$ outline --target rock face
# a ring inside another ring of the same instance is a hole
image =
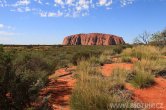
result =
[[[91,33],[89,34],[78,34],[69,36],[64,38],[63,43],[63,45],[114,45],[121,44],[125,44],[125,43],[122,37],[120,37],[113,35],[107,34],[95,33]]]

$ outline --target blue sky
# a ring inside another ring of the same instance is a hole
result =
[[[126,42],[132,43],[133,39],[145,31],[152,33],[159,31],[161,31],[166,28],[166,0],[0,0],[0,44],[61,44],[64,37],[69,35],[81,33],[91,33],[95,32],[102,33],[114,34],[123,37]]]

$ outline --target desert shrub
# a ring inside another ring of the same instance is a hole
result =
[[[120,85],[118,86],[123,87],[127,79],[127,77],[130,72],[130,71],[120,68],[115,68],[112,72],[111,77],[110,77],[112,81],[113,82],[117,83],[114,85]]]
[[[101,75],[100,71],[96,71],[98,70],[97,67],[92,66],[95,65],[91,62],[87,61],[83,61],[79,62],[79,65],[77,66],[77,70],[76,73],[81,73],[79,74],[78,74],[82,80],[89,76],[96,75]]]
[[[135,64],[135,66],[141,68],[139,69],[147,71],[153,75],[157,76],[161,76],[159,75],[164,76],[165,76],[164,73],[166,72],[164,72],[166,69],[166,65],[165,67],[166,63],[166,59],[159,58],[155,60],[143,59]]]
[[[114,49],[110,49],[112,50],[105,50],[101,53],[107,56],[111,56],[114,55]]]
[[[124,62],[129,62],[127,63],[131,62],[131,57],[129,56],[122,56],[121,58],[123,63]]]
[[[141,70],[141,72],[140,70],[138,74],[136,70],[136,73],[131,82],[134,86],[139,88],[143,88],[151,86],[154,82],[154,77],[148,72],[144,70]]]
[[[99,61],[101,65],[108,64],[108,63],[112,63],[111,56],[114,55],[114,51],[112,50],[107,50],[103,51],[103,52],[99,57]]]
[[[117,45],[117,46],[113,48],[113,50],[114,54],[120,54],[123,50],[125,47],[122,45]]]
[[[106,63],[107,63],[108,59],[108,56],[107,56],[103,54],[101,54],[99,58],[99,61],[102,66]]]
[[[49,69],[50,69],[49,65],[43,60],[42,59],[38,59],[38,57],[33,57],[29,55],[27,55],[20,57],[16,57],[12,55],[13,53],[12,54],[8,52],[0,51],[1,55],[0,53],[0,109],[2,108],[6,110],[11,109],[23,109],[26,107],[30,107],[32,102],[36,101],[39,91],[47,82],[47,77],[50,71]],[[10,96],[6,96],[6,94],[10,94]]]
[[[15,74],[13,70],[12,61],[12,55],[9,54],[11,53],[8,53],[4,52],[3,47],[1,47],[0,50],[0,109],[2,109],[2,108],[6,110],[11,109],[13,109],[13,107],[11,107],[10,100],[11,97],[9,96],[6,95],[9,94],[10,94],[10,90],[14,81]]]
[[[166,30],[165,28],[162,32],[158,32],[153,34],[151,38],[151,44],[159,46],[165,46],[166,44]]]
[[[151,86],[154,82],[154,75],[151,67],[154,65],[151,65],[148,61],[144,60],[142,61],[140,61],[134,64],[134,69],[132,74],[134,75],[131,79],[131,81],[130,81],[134,86],[139,88],[143,88]]]
[[[20,59],[14,60],[15,74],[16,74],[15,83],[13,86],[12,90],[14,105],[19,108],[21,108],[28,104],[30,105],[31,100],[32,102],[35,101],[38,95],[39,90],[46,84],[48,79],[47,80],[48,73],[49,75],[51,71],[50,70],[49,64],[42,59],[34,56],[28,55],[23,55]],[[23,104],[20,104],[21,103]]]
[[[97,57],[93,56],[88,59],[90,63],[94,66],[99,66],[101,62],[100,63],[100,59]]]
[[[140,59],[157,59],[160,55],[160,53],[159,48],[152,46],[146,46],[142,45],[140,46],[136,46],[132,48],[128,48],[124,50],[123,51],[121,55],[127,57],[134,57]]]
[[[28,49],[32,49],[33,47],[33,45],[27,45],[26,48]]]
[[[103,77],[100,72],[97,68],[92,66],[88,61],[81,61],[78,65],[77,69],[78,77],[76,85],[72,92],[72,94],[70,102],[71,108],[74,110],[105,110],[109,109],[109,104],[112,103],[123,103],[127,104],[131,102],[131,94],[122,88],[123,87],[118,85],[124,85],[125,78],[124,79],[123,79],[119,77],[121,72],[121,70],[115,70],[113,74],[114,74],[113,78],[111,77]],[[114,110],[117,109],[121,109],[119,108],[113,108]],[[126,75],[122,75],[122,76],[126,77],[124,76]],[[117,82],[115,81],[120,80]],[[118,79],[120,78],[121,80]]]
[[[166,78],[166,65],[165,67],[166,63],[166,59],[159,59],[156,63],[156,65],[154,69],[156,71],[154,71],[156,76],[160,76],[164,78]]]
[[[127,45],[118,45],[114,46],[112,50],[113,54],[113,55],[118,54],[120,54],[124,49],[128,48],[132,48],[132,45],[125,44]]]
[[[90,51],[83,51],[79,52],[74,55],[73,56],[72,61],[71,62],[75,65],[77,65],[78,62],[84,59],[85,60],[89,59],[90,57],[95,56],[96,57],[100,55],[100,52]]]
[[[161,51],[162,55],[165,55],[166,57],[166,46],[164,47],[163,47]]]
[[[86,52],[80,52],[82,53],[77,53],[73,56],[72,61],[73,64],[76,65],[77,65],[77,62],[83,59],[89,59],[90,57],[90,53]]]

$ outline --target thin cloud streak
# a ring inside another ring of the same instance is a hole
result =
[[[7,7],[11,10],[8,11],[15,12],[31,12],[35,14],[37,13],[39,16],[44,17],[62,17],[60,16],[67,17],[74,17],[85,16],[89,15],[90,10],[96,8],[104,7],[107,10],[112,8],[113,3],[117,1],[118,0],[54,0],[50,1],[46,0],[18,0],[15,2],[14,2],[10,0],[0,0],[0,8],[4,8]],[[131,5],[135,0],[119,0],[119,3],[121,7],[123,7],[127,5]]]

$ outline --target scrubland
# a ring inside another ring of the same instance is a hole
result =
[[[128,83],[132,85],[133,87],[142,89],[143,88],[147,88],[153,86],[155,83],[155,78],[159,76],[165,78],[166,76],[166,57],[166,47],[160,47],[148,45],[118,45],[114,46],[16,46],[1,46],[0,51],[0,104],[0,108],[4,108],[5,110],[12,109],[21,109],[34,110],[43,108],[43,106],[48,109],[51,109],[47,103],[47,101],[41,105],[33,105],[39,102],[45,102],[39,98],[39,91],[48,84],[49,81],[48,78],[54,71],[60,68],[67,68],[71,66],[77,66],[76,70],[73,74],[73,78],[75,78],[76,82],[75,86],[72,91],[70,99],[70,109],[75,110],[110,110],[109,105],[111,103],[124,103],[128,105],[134,101],[132,97],[133,93],[125,88],[125,84]],[[102,66],[106,64],[121,63],[129,63],[133,65],[133,67],[130,71],[122,68],[115,68],[112,72],[110,76],[104,76],[101,70]],[[119,108],[115,108],[112,110],[119,109]],[[58,77],[56,75],[55,81]],[[136,61],[131,60],[134,58]],[[128,107],[124,108],[127,109]]]

